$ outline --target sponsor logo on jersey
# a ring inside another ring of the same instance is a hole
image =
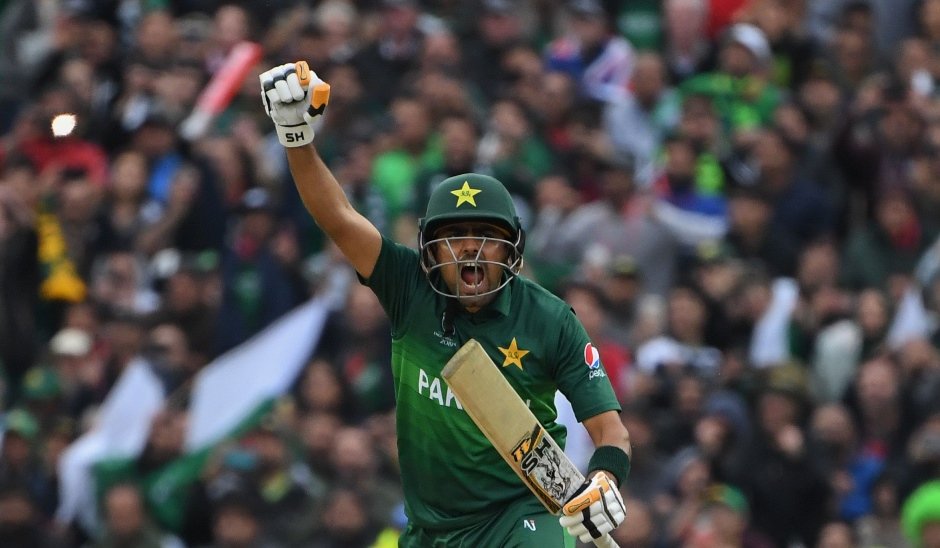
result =
[[[536,531],[536,523],[534,519],[523,519],[523,526],[524,528],[532,531]]]
[[[590,371],[589,375],[589,379],[604,377],[606,376],[602,367],[601,369],[601,364],[599,352],[596,347],[594,347],[592,343],[588,342],[584,348],[584,361]]]
[[[591,370],[595,370],[600,368],[600,356],[598,350],[590,342],[585,345],[584,350],[584,359],[585,363]]]

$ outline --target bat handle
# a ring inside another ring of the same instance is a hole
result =
[[[594,545],[599,548],[619,548],[619,545],[614,540],[609,533],[607,533],[601,537],[593,540]]]

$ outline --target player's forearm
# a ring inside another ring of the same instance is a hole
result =
[[[323,162],[312,145],[290,148],[286,148],[289,166],[297,189],[305,207],[320,227],[332,238],[342,231],[345,225],[351,222],[351,218],[357,214],[335,178]]]

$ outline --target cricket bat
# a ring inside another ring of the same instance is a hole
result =
[[[443,377],[467,413],[506,462],[551,514],[559,515],[564,504],[581,486],[585,478],[539,422],[530,409],[512,387],[476,339],[469,339],[447,363],[442,372]],[[617,543],[606,533],[603,537],[594,540],[595,545],[604,548],[617,548]]]
[[[242,85],[250,70],[262,59],[263,49],[260,44],[247,41],[242,41],[234,46],[198,97],[192,113],[181,123],[179,131],[182,137],[189,141],[203,137],[207,132],[213,120],[227,107]]]

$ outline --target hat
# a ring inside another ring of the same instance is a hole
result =
[[[904,501],[901,511],[901,523],[903,531],[908,540],[915,546],[921,546],[921,533],[926,524],[940,522],[940,480],[934,480],[925,483],[918,488]]]
[[[703,498],[706,505],[714,504],[723,505],[741,514],[747,514],[749,510],[748,502],[744,495],[737,489],[727,484],[718,483],[708,487],[703,494]]]
[[[51,368],[43,366],[37,366],[28,370],[23,379],[23,397],[28,400],[48,400],[61,394],[61,385],[57,374]]]
[[[576,15],[595,17],[604,17],[607,15],[602,3],[598,0],[569,0],[567,3],[567,7],[570,12]]]
[[[91,350],[93,341],[91,335],[84,330],[76,328],[67,327],[59,331],[51,340],[49,344],[49,348],[53,354],[63,356],[82,357],[87,355]]]
[[[637,278],[641,276],[639,269],[635,260],[631,255],[622,254],[616,256],[611,259],[608,270],[610,277],[627,278]]]
[[[244,213],[262,211],[273,212],[274,208],[274,202],[270,192],[266,189],[262,187],[253,187],[246,191],[243,195],[240,203],[238,207],[238,213]]]
[[[768,65],[772,56],[772,52],[769,44],[763,31],[754,25],[745,23],[740,23],[734,25],[729,32],[727,43],[735,43],[741,45],[750,52],[761,65]]]
[[[30,441],[34,440],[39,432],[39,425],[35,418],[28,412],[22,409],[13,409],[6,414],[3,419],[4,431],[7,433],[15,433]]]
[[[765,377],[762,386],[762,392],[768,392],[782,394],[790,397],[802,402],[809,398],[809,377],[805,368],[796,363],[788,363],[771,367],[764,372]]]
[[[697,245],[695,249],[695,258],[701,264],[715,264],[723,262],[731,258],[733,254],[727,245],[723,242],[719,240],[705,240]]]

